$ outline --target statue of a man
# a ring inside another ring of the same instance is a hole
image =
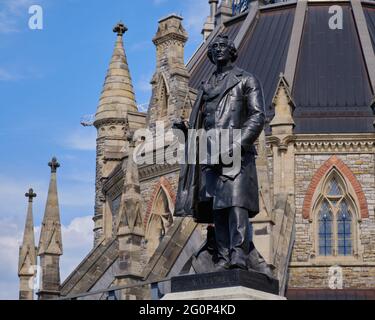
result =
[[[198,159],[196,164],[188,163],[182,166],[175,215],[184,217],[192,215],[197,223],[215,224],[215,232],[217,257],[216,262],[217,270],[238,268],[248,270],[250,253],[254,248],[252,242],[252,230],[249,218],[255,217],[259,212],[259,197],[257,173],[255,164],[256,150],[254,143],[260,135],[265,125],[265,118],[263,89],[257,78],[234,65],[237,58],[237,51],[233,42],[229,40],[227,36],[219,35],[211,44],[208,51],[208,57],[217,68],[201,86],[189,123],[176,123],[174,127],[184,130],[187,136],[188,129],[204,130],[209,131],[213,129],[229,132],[231,143],[228,148],[220,149],[219,161],[215,164],[208,161],[202,164]],[[227,173],[228,165],[222,160],[225,153],[228,157],[240,155],[240,167],[237,173]],[[217,141],[213,142],[208,138],[208,159],[213,156],[210,152],[213,146],[222,145]],[[240,131],[240,139],[233,139],[233,131]],[[186,149],[193,143],[192,138],[187,138]]]

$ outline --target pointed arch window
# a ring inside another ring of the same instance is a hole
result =
[[[166,83],[164,77],[161,77],[160,82],[161,80],[161,85],[160,89],[159,98],[160,118],[168,117],[167,116],[168,114],[169,98],[168,88]]]
[[[147,250],[150,256],[152,255],[159,245],[161,241],[171,226],[173,222],[173,218],[172,211],[170,207],[170,201],[166,193],[162,187],[161,187],[155,200],[153,204],[151,215],[147,224],[146,234]]]
[[[319,256],[338,256],[345,257],[355,255],[356,248],[355,239],[355,232],[356,222],[355,217],[358,211],[358,207],[356,204],[354,193],[350,189],[345,180],[335,168],[327,176],[322,185],[321,191],[316,200],[315,210],[317,241],[317,250]]]
[[[122,193],[110,202],[111,209],[112,215],[112,232],[115,234],[116,223],[118,219],[118,218],[121,202]]]

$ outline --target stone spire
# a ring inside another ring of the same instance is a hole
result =
[[[59,294],[60,280],[59,259],[63,253],[61,232],[61,228],[59,206],[57,188],[56,173],[60,165],[54,157],[51,162],[48,164],[51,169],[51,175],[47,199],[40,237],[38,252],[38,256],[40,256],[40,262],[42,270],[41,281],[41,288],[38,294],[40,300],[45,300],[58,298]]]
[[[128,29],[121,21],[114,27],[113,32],[117,33],[117,39],[114,50],[105,81],[100,99],[99,105],[97,111],[94,125],[97,127],[101,121],[105,121],[111,119],[126,119],[128,111],[137,111],[134,92],[128,65],[123,43],[123,36]]]
[[[141,213],[141,199],[139,179],[138,167],[135,161],[134,156],[135,143],[131,134],[128,135],[129,147],[129,154],[127,162],[124,162],[124,169],[125,175],[122,201],[120,209],[118,235],[135,234],[140,236],[144,236],[144,230],[142,221],[143,221]]]
[[[295,124],[293,116],[295,108],[295,104],[293,101],[289,85],[283,74],[280,74],[280,78],[274,98],[273,103],[275,110],[275,115],[270,124],[272,135],[270,139],[272,146],[274,158],[273,175],[273,190],[275,199],[278,194],[293,195],[295,194],[295,170],[294,166],[295,162],[294,137],[294,132]]]
[[[208,0],[210,7],[210,16],[208,16],[203,28],[202,33],[204,40],[205,42],[209,36],[214,29],[216,24],[215,22],[218,5],[219,0]]]
[[[37,258],[37,254],[35,246],[34,228],[33,217],[33,199],[37,196],[32,188],[25,195],[28,199],[28,208],[24,232],[22,245],[19,252],[19,263],[18,274],[20,279],[20,283],[19,300],[33,300],[33,296],[34,294],[32,285],[36,272]]]
[[[145,127],[146,115],[138,112],[136,104],[135,97],[128,65],[123,43],[123,36],[127,30],[126,26],[120,22],[115,26],[113,30],[117,35],[117,40],[104,85],[96,115],[96,119],[94,124],[97,129],[96,173],[96,185],[95,214],[93,219],[95,223],[94,232],[94,246],[98,245],[103,240],[108,240],[113,238],[111,217],[105,216],[104,211],[105,203],[106,199],[103,187],[108,176],[116,166],[120,164],[127,151],[124,136],[129,129],[134,130]]]
[[[295,126],[295,123],[293,119],[293,114],[295,109],[295,105],[292,98],[290,89],[288,83],[283,74],[280,74],[280,78],[279,82],[275,96],[273,100],[273,104],[275,107],[275,115],[273,119],[270,124],[273,134],[292,134]]]
[[[138,167],[134,159],[135,142],[132,135],[128,134],[129,150],[128,159],[123,164],[123,169],[125,173],[123,191],[119,213],[119,219],[117,223],[117,237],[119,244],[119,253],[118,270],[116,275],[117,285],[128,285],[142,278],[142,271],[146,261],[146,253],[143,246],[145,234],[141,212],[141,200]],[[127,300],[137,296],[137,292],[140,288],[134,288],[135,292],[131,289],[125,290],[121,293],[123,299]]]
[[[151,82],[152,86],[152,93],[148,115],[148,126],[152,131],[155,127],[156,122],[163,121],[166,128],[171,127],[174,122],[178,120],[191,109],[191,103],[189,93],[189,74],[185,65],[184,58],[184,48],[188,39],[188,35],[182,24],[183,18],[175,14],[172,14],[159,21],[158,29],[153,41],[156,47],[156,70]]]

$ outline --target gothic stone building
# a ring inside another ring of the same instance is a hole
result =
[[[97,110],[94,124],[97,129],[97,158],[94,245],[93,249],[64,282],[60,283],[59,260],[62,250],[60,223],[56,184],[57,161],[51,161],[52,177],[39,247],[35,250],[32,228],[32,190],[27,195],[30,201],[23,246],[20,251],[19,277],[21,282],[20,299],[31,299],[32,293],[26,284],[34,275],[29,269],[40,255],[43,272],[39,299],[63,298],[77,299],[150,299],[153,294],[168,291],[168,279],[183,272],[200,272],[198,267],[184,270],[185,265],[205,240],[205,226],[196,224],[193,220],[173,217],[180,166],[166,163],[137,165],[132,161],[136,143],[126,141],[126,133],[147,127],[159,138],[156,129],[159,120],[169,128],[175,119],[188,118],[201,83],[215,68],[206,57],[207,47],[217,34],[223,33],[234,41],[239,51],[238,66],[258,76],[264,85],[267,120],[266,128],[257,142],[261,213],[254,219],[254,242],[280,281],[280,294],[292,299],[328,297],[333,298],[375,298],[375,139],[374,124],[375,57],[375,3],[371,1],[348,0],[336,1],[288,1],[269,4],[253,1],[243,10],[233,14],[231,1],[210,0],[211,12],[203,29],[204,41],[186,65],[184,61],[184,46],[188,38],[181,16],[171,15],[159,21],[158,29],[153,41],[156,48],[156,69],[151,81],[152,95],[147,114],[138,111],[123,42],[126,27],[119,23],[115,29],[117,39]],[[154,158],[175,142],[167,139],[164,144],[158,143],[153,147]],[[343,17],[331,22],[333,14]]]

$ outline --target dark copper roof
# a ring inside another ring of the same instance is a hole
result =
[[[374,50],[375,50],[375,7],[365,6],[364,7],[364,11],[367,22],[367,23],[371,38],[372,38],[372,42]]]
[[[374,116],[370,107],[370,103],[374,95],[358,32],[351,8],[349,3],[340,3],[344,12],[344,30],[333,30],[329,29],[328,21],[331,16],[328,12],[328,2],[309,3],[305,19],[302,36],[300,43],[290,43],[293,25],[295,18],[296,4],[292,3],[276,6],[267,6],[260,9],[259,14],[247,31],[239,45],[239,57],[237,62],[238,66],[255,75],[262,81],[264,88],[268,121],[273,118],[273,113],[272,99],[275,93],[280,73],[285,71],[289,48],[296,45],[299,53],[295,71],[292,95],[296,105],[295,115],[296,133],[364,133],[373,132]],[[213,70],[213,66],[204,54],[194,65],[189,86],[197,90],[202,82]],[[362,3],[363,8],[372,42],[375,47],[375,3]],[[225,24],[224,33],[228,34],[231,39],[235,39],[244,23],[246,15],[238,19],[233,19]]]
[[[323,133],[338,132],[372,132],[374,119],[370,106],[372,95],[370,84],[352,12],[349,4],[342,4],[344,21],[342,30],[330,30],[328,22],[330,17],[329,10],[330,4],[320,4],[319,6],[310,5],[306,17],[304,30],[297,67],[293,95],[297,107],[294,115],[296,124],[295,133],[314,133],[319,132]]]
[[[276,10],[265,11],[261,14],[252,33],[247,35],[239,48],[238,66],[255,75],[259,78],[263,85],[267,110],[265,110],[270,121],[273,117],[272,101],[279,79],[280,72],[284,72],[292,29],[294,17],[295,7],[283,7]]]

